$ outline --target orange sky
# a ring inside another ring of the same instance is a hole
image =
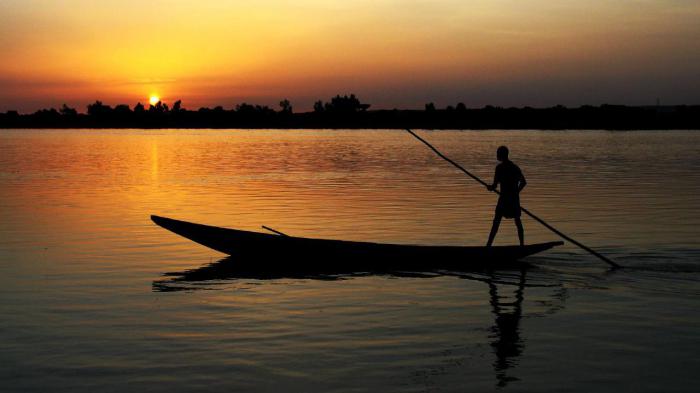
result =
[[[242,102],[276,106],[281,98],[289,98],[298,110],[308,110],[314,100],[351,92],[375,107],[421,108],[430,100],[441,106],[462,101],[469,106],[498,105],[570,105],[611,103],[652,104],[659,98],[664,103],[700,104],[700,3],[694,0],[620,0],[558,1],[475,0],[471,1],[375,0],[338,1],[324,0],[271,1],[178,0],[120,1],[3,0],[0,4],[0,110],[17,109],[24,112],[65,103],[83,110],[86,104],[100,98],[108,104],[146,102],[151,94],[159,94],[167,103],[181,98],[186,108],[221,105],[228,108]]]

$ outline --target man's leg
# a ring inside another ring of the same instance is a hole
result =
[[[514,219],[517,230],[520,243],[521,246],[524,246],[524,231],[522,223],[520,217],[515,217]]]
[[[487,244],[489,248],[492,244],[499,228],[500,222],[502,217],[501,214],[497,213],[494,217],[492,226]]]

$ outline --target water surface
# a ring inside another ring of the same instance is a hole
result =
[[[694,391],[700,380],[696,355],[700,347],[700,230],[700,133],[689,131],[629,132],[583,131],[418,131],[446,154],[488,181],[493,174],[496,147],[505,143],[529,180],[522,197],[523,205],[582,242],[630,268],[611,272],[600,261],[569,245],[528,260],[532,268],[422,277],[366,276],[327,280],[288,278],[273,280],[234,279],[182,280],[176,273],[218,262],[223,256],[156,227],[149,220],[150,214],[249,230],[265,225],[298,236],[420,244],[475,245],[486,243],[496,197],[437,157],[403,131],[258,130],[3,130],[0,136],[0,380],[9,391],[361,391],[607,391]],[[557,240],[554,235],[526,217],[526,242]],[[512,244],[518,240],[512,223],[504,220],[496,244]]]

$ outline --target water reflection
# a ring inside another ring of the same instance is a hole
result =
[[[164,292],[215,289],[217,285],[239,279],[269,280],[287,278],[322,280],[340,280],[355,277],[381,274],[396,277],[419,277],[430,278],[438,276],[453,276],[463,279],[485,283],[488,287],[488,300],[494,319],[493,325],[489,327],[489,340],[495,359],[492,364],[497,387],[502,388],[520,379],[510,374],[512,370],[516,366],[525,349],[525,341],[521,329],[521,322],[524,316],[525,288],[544,290],[546,299],[538,298],[536,304],[545,306],[545,310],[531,311],[528,316],[546,316],[563,309],[566,296],[566,289],[561,282],[539,270],[536,282],[528,282],[527,274],[534,266],[525,264],[514,270],[498,270],[481,268],[470,273],[442,271],[428,273],[404,272],[385,272],[379,273],[363,272],[335,274],[293,274],[288,271],[276,273],[254,268],[255,263],[240,263],[239,258],[227,257],[199,268],[179,272],[163,273],[170,278],[153,281],[152,285],[153,291]]]
[[[214,281],[238,279],[256,279],[260,280],[281,279],[294,279],[337,280],[354,277],[373,275],[388,275],[398,277],[434,277],[438,275],[449,275],[449,272],[411,272],[407,271],[375,272],[358,271],[354,272],[326,270],[322,272],[310,271],[299,272],[292,269],[279,269],[271,271],[268,266],[256,267],[255,261],[243,261],[241,257],[233,257],[229,256],[201,267],[180,272],[171,272],[162,274],[172,278],[161,280],[155,280],[152,284],[153,291],[163,292],[206,289],[210,288]]]
[[[206,289],[212,281],[239,279],[254,279],[265,280],[287,278],[293,278],[302,279],[307,278],[325,280],[337,279],[345,276],[315,273],[313,274],[302,274],[286,270],[282,270],[270,271],[270,269],[258,269],[254,262],[242,262],[240,257],[233,257],[229,256],[214,262],[195,269],[191,269],[180,272],[172,272],[162,274],[171,278],[163,280],[154,280],[152,286],[153,290],[159,292]],[[359,275],[359,273],[352,275]]]
[[[515,291],[507,295],[499,294],[499,286],[492,280],[488,281],[490,300],[492,311],[495,317],[495,322],[491,329],[493,340],[491,344],[497,359],[493,364],[494,371],[498,382],[498,387],[505,387],[508,383],[518,379],[508,376],[507,372],[509,368],[516,364],[516,359],[521,355],[524,348],[524,343],[520,335],[520,322],[522,318],[522,305],[524,297],[526,270],[522,269],[519,275],[519,279]]]

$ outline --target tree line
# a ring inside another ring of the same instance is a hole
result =
[[[21,114],[16,111],[0,112],[0,128],[365,128],[486,129],[700,129],[700,106],[624,106],[620,105],[582,106],[575,108],[568,108],[561,105],[547,108],[509,108],[490,106],[479,108],[468,108],[462,103],[437,109],[433,103],[426,104],[423,110],[369,110],[371,105],[360,101],[355,95],[338,95],[325,102],[319,100],[313,104],[313,111],[296,113],[290,101],[286,99],[279,102],[279,108],[241,103],[230,109],[225,109],[221,106],[191,110],[185,109],[179,99],[170,106],[162,102],[146,107],[139,102],[132,108],[124,104],[110,106],[98,101],[88,105],[86,113],[81,113],[65,104],[60,108],[43,109],[30,114]]]

